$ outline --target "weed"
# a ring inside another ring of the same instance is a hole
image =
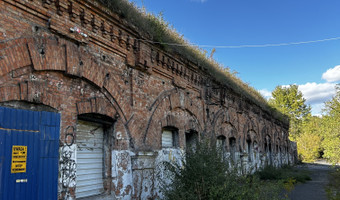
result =
[[[267,166],[262,170],[255,173],[263,180],[282,180],[285,182],[289,182],[294,179],[296,183],[300,182],[303,183],[309,180],[311,180],[311,178],[308,171],[302,169],[298,169],[288,165],[286,165],[279,168],[278,168],[271,166]]]
[[[182,199],[186,200],[197,199],[218,199],[253,200],[280,199],[280,193],[283,187],[283,182],[279,181],[262,181],[258,176],[250,175],[240,175],[237,169],[230,169],[227,164],[222,155],[213,143],[206,140],[202,142],[198,142],[195,149],[191,149],[189,148],[183,156],[181,162],[164,162],[162,175],[160,179],[161,191],[163,195],[164,199]]]
[[[328,199],[333,200],[340,200],[340,168],[339,168],[334,171],[330,173],[330,176],[329,183],[326,188],[326,191]]]
[[[233,91],[241,96],[241,98],[246,99],[262,108],[264,110],[268,112],[276,118],[287,124],[288,124],[288,118],[277,110],[269,105],[264,97],[255,89],[248,84],[245,83],[237,77],[235,72],[230,72],[229,68],[222,65],[209,57],[206,51],[198,47],[191,44],[166,21],[164,19],[162,13],[157,15],[147,12],[145,8],[139,8],[134,4],[126,0],[96,0],[119,15],[132,25],[131,28],[136,29],[141,34],[140,37],[146,38],[146,40],[152,41],[153,45],[157,45],[161,48],[168,52],[182,57],[194,63],[199,67],[202,67],[213,79],[215,81],[221,84],[225,87]],[[178,44],[176,45],[170,45],[172,44]]]

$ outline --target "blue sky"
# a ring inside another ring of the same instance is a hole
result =
[[[171,23],[178,32],[191,42],[199,46],[204,45],[216,46],[216,51],[214,59],[233,70],[237,71],[239,77],[269,98],[271,91],[278,85],[297,84],[307,101],[312,107],[312,114],[320,114],[323,102],[330,99],[335,92],[334,87],[336,83],[340,83],[340,0],[131,0],[139,6],[144,5],[147,11],[157,14],[162,12],[165,20]],[[339,38],[333,40],[303,44],[271,47],[241,48],[217,48],[221,46],[257,45],[313,41],[329,38]],[[212,47],[204,49],[210,52]]]

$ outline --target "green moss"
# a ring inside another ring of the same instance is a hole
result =
[[[208,57],[207,52],[197,46],[193,46],[186,40],[167,22],[163,18],[162,14],[156,15],[147,12],[145,8],[139,8],[134,4],[126,0],[96,0],[123,18],[129,23],[133,24],[137,31],[144,35],[140,36],[151,41],[167,52],[180,55],[190,61],[204,68],[213,78],[217,82],[228,87],[238,94],[243,98],[248,99],[252,102],[271,114],[272,116],[288,125],[288,121],[287,117],[269,105],[266,100],[257,90],[245,83],[236,76],[235,73],[231,73],[229,69],[223,66],[219,63]],[[176,45],[170,45],[172,44],[178,44]]]

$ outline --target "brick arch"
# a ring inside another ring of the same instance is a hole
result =
[[[237,132],[240,130],[237,130],[236,126],[233,125],[238,123],[237,118],[230,110],[226,108],[221,108],[223,109],[218,110],[214,116],[212,124],[213,128],[213,132],[214,132],[218,131],[215,129],[224,123],[231,124]]]
[[[236,140],[236,145],[240,150],[240,143],[241,138],[237,131],[236,127],[231,123],[226,121],[220,124],[219,123],[220,130],[216,132],[215,131],[215,135],[216,139],[217,137],[222,135],[223,136],[229,141],[230,138],[235,138]],[[230,148],[229,143],[228,141],[227,143],[227,147]]]
[[[99,91],[96,87],[84,80],[79,79],[79,85],[73,85],[73,88],[70,88],[68,83],[58,88],[58,83],[65,83],[71,80],[71,78],[63,75],[62,73],[54,71],[50,72],[45,71],[36,73],[32,72],[25,74],[17,80],[10,82],[5,82],[5,84],[0,84],[0,102],[20,101],[45,105],[62,113],[62,119],[60,139],[61,142],[65,141],[66,134],[67,134],[70,126],[74,129],[77,117],[75,116],[87,113],[98,114],[108,116],[116,121],[115,126],[118,125],[120,131],[128,141],[126,148],[134,148],[135,143],[130,134],[129,128],[123,120],[116,108],[107,97],[105,93]],[[76,91],[77,86],[90,88],[96,92],[94,96],[80,97],[81,89]],[[61,94],[66,90],[72,90],[72,94]],[[54,77],[53,80],[46,80],[47,77]],[[33,81],[29,78],[33,76],[37,77]],[[46,82],[53,84],[51,85],[46,85]],[[44,81],[37,81],[40,79],[44,79]],[[52,91],[57,91],[60,90],[60,93]]]
[[[259,140],[258,135],[254,129],[249,129],[245,138],[245,140],[249,139],[253,142],[255,142],[255,140],[258,144]]]
[[[238,149],[242,149],[242,137],[239,133],[239,131],[235,125],[236,124],[238,124],[238,119],[235,112],[234,114],[231,109],[223,108],[219,110],[218,110],[214,116],[212,124],[213,130],[214,135],[215,133],[215,137],[222,135],[228,139],[232,137],[236,138],[236,145]],[[230,131],[231,128],[234,131]],[[229,147],[229,142],[227,146]]]
[[[258,145],[259,144],[262,143],[262,138],[260,137],[259,128],[258,124],[256,123],[257,121],[251,117],[247,115],[246,118],[246,122],[243,127],[243,133],[242,137],[243,137],[241,141],[244,143],[240,145],[244,148],[245,147],[247,138],[251,137],[250,138],[252,142],[256,141]],[[251,133],[253,134],[250,134]]]
[[[113,119],[117,118],[118,116],[117,112],[115,109],[107,99],[102,97],[92,97],[78,102],[76,103],[77,109],[77,114],[79,115],[91,113],[95,113],[111,117]]]
[[[280,126],[276,125],[277,129],[276,127],[277,135],[276,135],[277,137],[280,141],[279,145],[282,146],[284,146],[284,142],[288,139],[288,136]]]
[[[179,108],[175,108],[177,109],[169,110],[161,110],[160,114],[162,111],[163,113],[162,117],[158,117],[162,115],[157,114],[154,116],[158,119],[153,121],[152,122],[150,126],[150,133],[145,141],[144,145],[150,147],[148,146],[153,146],[157,148],[161,138],[162,128],[167,127],[171,127],[176,128],[179,132],[180,133],[179,137],[182,137],[185,132],[189,130],[193,130],[198,132],[199,134],[202,131],[199,124],[197,119],[187,110]],[[149,144],[149,140],[147,139],[152,139],[152,143]]]
[[[167,113],[162,119],[159,119],[159,122],[157,127],[155,127],[154,131],[157,136],[158,133],[160,137],[162,127],[172,127],[177,128],[180,134],[185,134],[186,132],[191,130],[196,132],[201,135],[202,131],[201,128],[197,119],[193,116],[191,112],[187,110],[179,108],[175,108]],[[180,138],[184,135],[179,135]],[[197,136],[200,137],[199,135]]]
[[[213,132],[214,133],[216,134],[217,130],[216,131],[216,127],[221,125],[221,124],[225,122],[229,122],[230,121],[229,118],[229,114],[227,109],[223,108],[221,109],[220,109],[214,114],[212,122]]]
[[[129,110],[128,104],[120,105],[117,99],[121,100],[121,90],[115,82],[107,79],[110,78],[106,71],[107,66],[103,63],[94,55],[90,53],[88,49],[82,46],[78,46],[72,42],[56,37],[40,37],[36,36],[33,38],[24,38],[9,40],[5,44],[0,46],[0,66],[2,67],[0,71],[0,102],[15,100],[44,104],[61,111],[63,109],[58,102],[66,102],[72,95],[58,95],[46,90],[56,86],[56,90],[61,89],[66,90],[76,90],[75,85],[80,84],[80,87],[87,86],[95,88],[94,95],[73,102],[72,108],[80,108],[82,104],[88,107],[72,112],[81,114],[88,111],[83,109],[92,109],[91,112],[97,112],[113,118],[118,118],[123,127],[130,142],[129,146],[134,147],[134,141],[132,140],[127,121],[126,110]],[[62,87],[63,79],[68,79],[76,80],[66,89]],[[46,77],[50,78],[54,85],[52,86],[47,83],[39,83],[40,77]],[[73,114],[67,114],[67,121],[75,121]],[[68,125],[65,121],[66,126],[72,126],[71,122]],[[64,140],[62,133],[61,140]],[[62,131],[66,128],[62,126]]]
[[[251,128],[257,133],[259,133],[260,132],[259,127],[259,120],[253,116],[249,116],[249,120],[251,123]],[[249,122],[248,124],[250,124]]]
[[[53,86],[46,87],[46,84],[38,81],[34,81],[29,79],[25,79],[24,77],[28,78],[37,76],[34,73],[24,74],[24,75],[19,82],[14,81],[15,84],[8,84],[10,85],[2,84],[5,86],[0,85],[0,102],[15,101],[24,101],[34,103],[40,103],[51,107],[60,111],[64,109],[60,106],[60,102],[67,99],[67,97],[60,97],[63,95],[56,93],[52,94]],[[96,97],[96,96],[81,100],[75,103],[77,112],[78,115],[86,113],[96,113],[109,116],[116,119],[118,114],[116,109],[108,99],[103,94],[103,97]],[[56,82],[55,88],[58,88],[58,84],[63,83],[64,79],[58,79],[58,82]],[[42,73],[39,74],[42,75]]]
[[[216,137],[217,136],[223,135],[227,138],[233,137],[237,139],[239,138],[239,136],[237,130],[233,124],[227,121],[221,121],[223,122],[218,124],[218,128],[215,128],[214,132]],[[219,131],[218,129],[219,127]]]
[[[275,140],[275,152],[278,153],[278,152],[282,145],[281,146],[282,140],[281,141],[280,137],[277,137]],[[278,148],[276,148],[277,145]]]
[[[276,123],[271,124],[273,125],[272,128],[273,144],[275,148],[275,150],[274,148],[275,152],[277,152],[276,149],[276,145],[281,146],[281,141],[282,143],[283,139],[281,136],[281,130]]]
[[[169,126],[175,127],[181,130],[187,131],[188,130],[194,130],[200,133],[202,132],[202,130],[199,123],[197,119],[189,110],[179,108],[175,108],[169,112],[164,118],[160,119],[160,123],[162,127]],[[176,116],[174,113],[174,112],[178,112],[187,113],[187,116],[183,117]]]
[[[29,75],[30,77],[34,76],[33,72],[28,74],[25,74],[26,78],[22,77],[20,81],[14,81],[10,83],[0,84],[0,102],[15,101],[24,101],[32,103],[36,103],[46,105],[59,111],[63,110],[62,109],[59,103],[63,100],[67,100],[61,96],[57,94],[52,94],[50,90],[57,88],[56,84],[50,87],[45,87],[45,85],[37,81],[33,81],[29,79]]]
[[[148,135],[154,133],[155,134],[159,132],[156,127],[162,127],[171,121],[171,116],[168,121],[166,117],[173,115],[173,113],[177,111],[181,111],[187,114],[189,118],[183,124],[183,121],[178,123],[178,128],[183,130],[193,128],[190,126],[194,126],[198,132],[203,132],[202,123],[202,119],[199,118],[198,111],[199,111],[195,106],[195,105],[190,103],[191,99],[187,97],[184,91],[179,89],[174,88],[169,90],[162,92],[151,105],[149,109],[151,114],[148,120],[147,125],[142,138],[144,145],[146,144],[147,137],[151,136],[158,137],[155,135]]]
[[[54,71],[58,71],[68,76],[85,80],[99,89],[102,93],[106,94],[107,98],[117,111],[122,120],[126,123],[127,118],[123,109],[115,99],[120,99],[121,89],[117,88],[117,84],[111,83],[113,81],[106,81],[109,75],[107,73],[105,69],[105,64],[100,62],[98,58],[89,52],[87,48],[75,44],[69,41],[56,37],[39,37],[37,36],[33,38],[25,38],[15,39],[7,41],[4,48],[0,49],[0,65],[2,68],[0,72],[0,76],[3,80],[0,84],[13,77],[19,76],[28,72]],[[10,87],[16,87],[14,86],[6,86],[0,90],[0,94],[7,94],[8,91],[17,90]],[[25,90],[29,86],[30,82],[19,83],[19,91]],[[20,92],[18,93],[9,94],[11,99],[19,99],[24,98]],[[52,102],[45,102],[51,104],[55,104]],[[34,100],[32,97],[27,97]]]
[[[201,126],[198,121],[195,117],[196,116],[190,115],[193,117],[189,119],[188,120],[186,124],[185,122],[184,130],[187,131],[192,130],[198,132],[200,134],[201,134],[203,130],[202,130]],[[189,112],[186,110],[189,114],[191,112]]]
[[[270,124],[267,124],[263,126],[261,130],[260,138],[262,142],[261,143],[261,147],[264,152],[265,150],[265,142],[270,143],[272,145],[276,144],[275,143],[275,138],[274,138],[272,133],[270,131],[271,129]]]

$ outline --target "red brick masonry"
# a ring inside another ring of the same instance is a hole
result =
[[[235,138],[239,160],[239,164],[251,171],[269,163],[277,165],[294,162],[295,148],[288,138],[288,125],[277,119],[241,95],[223,87],[197,65],[178,55],[172,55],[159,48],[144,41],[136,30],[116,14],[92,0],[77,1],[63,0],[0,0],[0,101],[11,105],[18,101],[46,105],[61,113],[59,190],[58,199],[75,199],[76,181],[67,182],[63,173],[62,155],[63,151],[76,151],[74,147],[64,150],[68,143],[77,143],[71,138],[65,138],[76,126],[79,115],[88,113],[104,115],[111,118],[115,123],[106,149],[104,178],[105,190],[100,198],[113,197],[128,199],[137,199],[156,198],[158,194],[152,175],[153,163],[160,158],[162,127],[174,127],[178,129],[179,149],[185,149],[185,133],[191,130],[216,137],[222,135],[226,138]],[[254,154],[254,161],[247,163],[247,167],[241,164],[248,162],[244,157],[249,156],[247,150],[247,141],[250,141],[258,155]],[[268,158],[267,144],[271,144],[272,158]],[[228,141],[225,149],[230,149]]]

